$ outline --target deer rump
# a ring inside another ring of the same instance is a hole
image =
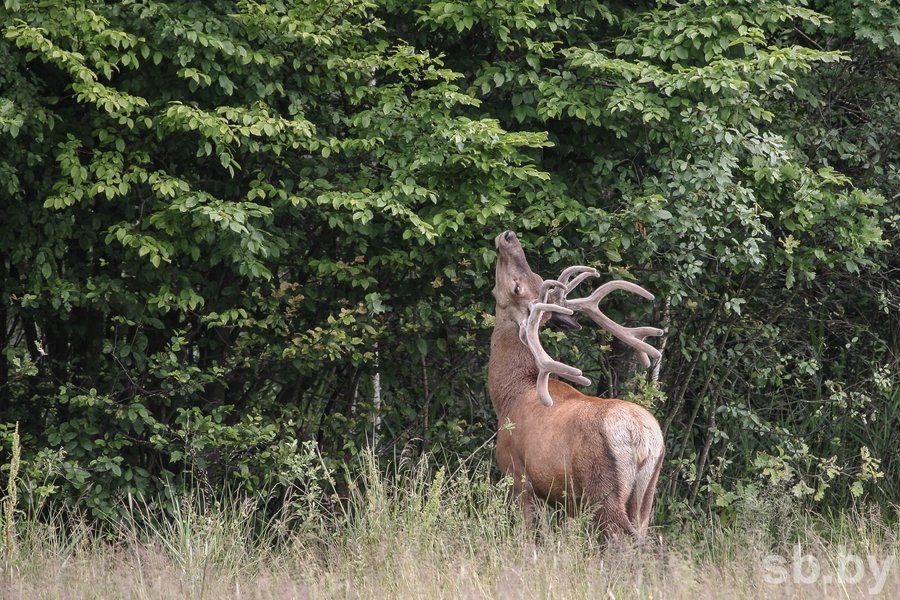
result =
[[[586,312],[593,322],[634,348],[642,364],[649,367],[651,358],[659,359],[660,351],[645,342],[644,337],[661,335],[663,331],[651,327],[625,328],[601,313],[597,305],[609,293],[620,288],[650,299],[654,296],[633,282],[609,281],[584,298],[568,299],[568,294],[588,278],[599,276],[595,269],[581,266],[567,268],[557,279],[545,281],[531,271],[518,238],[510,231],[496,237],[498,256],[494,294],[497,304],[489,367],[489,389],[499,426],[496,455],[500,470],[513,476],[514,492],[529,515],[536,497],[562,503],[571,510],[586,504],[609,537],[627,532],[642,540],[649,526],[656,484],[662,464],[664,445],[658,422],[646,409],[628,401],[587,396],[564,382],[549,378],[552,374],[582,385],[591,383],[579,369],[554,360],[542,348],[539,335],[541,326],[552,318],[570,331],[578,328],[573,315]]]

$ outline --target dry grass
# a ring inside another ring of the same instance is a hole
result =
[[[694,523],[658,532],[658,539],[640,548],[626,543],[605,546],[585,522],[548,513],[532,527],[526,527],[506,502],[506,483],[492,484],[484,467],[448,475],[421,466],[387,476],[370,465],[340,512],[326,511],[308,496],[292,504],[292,510],[264,519],[257,502],[235,498],[182,497],[164,519],[146,505],[125,501],[121,517],[101,527],[88,527],[80,520],[62,512],[39,521],[22,514],[16,526],[16,542],[0,576],[0,599],[79,598],[244,598],[248,599],[337,598],[824,598],[900,597],[900,533],[880,515],[853,511],[830,521],[796,510],[782,498],[747,499],[730,523]]]

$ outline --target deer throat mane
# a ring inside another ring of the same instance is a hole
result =
[[[538,369],[531,351],[520,341],[518,325],[509,321],[495,326],[491,339],[491,351],[488,368],[488,384],[490,396],[498,417],[507,413],[511,404],[528,395],[528,392],[536,388]]]

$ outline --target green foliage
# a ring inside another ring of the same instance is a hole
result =
[[[569,345],[581,365],[598,370],[611,393],[629,393],[652,406],[665,426],[670,459],[661,490],[672,515],[699,505],[726,511],[749,485],[782,486],[808,501],[840,505],[859,496],[896,503],[899,461],[891,437],[898,420],[898,217],[898,12],[889,2],[772,0],[606,3],[593,0],[417,1],[392,0],[31,2],[5,1],[0,39],[0,315],[0,423],[22,422],[23,469],[42,495],[82,500],[96,515],[115,512],[122,494],[155,496],[185,472],[217,483],[229,478],[254,491],[301,476],[300,443],[316,439],[329,465],[351,460],[372,442],[384,451],[480,447],[494,428],[482,376],[491,324],[492,237],[507,227],[519,230],[539,271],[548,275],[576,262],[644,283],[660,298],[650,318],[669,330],[659,380],[622,389],[613,376],[627,361],[588,335]],[[610,300],[609,314],[625,321],[643,311]]]
[[[472,253],[442,235],[479,223],[501,216],[513,191],[546,177],[527,162],[521,150],[545,145],[543,134],[507,133],[494,120],[462,116],[458,108],[478,102],[459,88],[439,59],[391,37],[367,1],[296,4],[143,2],[7,3],[3,23],[3,172],[10,177],[3,203],[9,219],[2,238],[4,315],[12,335],[4,340],[4,418],[22,418],[26,446],[61,451],[60,473],[67,494],[84,496],[94,510],[108,510],[116,493],[152,491],[183,468],[236,473],[252,488],[288,472],[297,437],[318,436],[350,392],[335,383],[359,378],[378,340],[417,335],[402,315],[429,301],[414,291],[433,281],[435,269],[451,278]],[[359,423],[329,424],[335,437],[354,430]],[[350,438],[350,450],[364,440],[364,434]]]

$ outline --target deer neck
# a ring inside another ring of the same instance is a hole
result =
[[[508,319],[502,320],[499,314],[491,338],[491,350],[488,369],[488,381],[490,397],[499,421],[503,421],[519,401],[536,388],[536,382],[538,371],[533,355],[519,338],[519,325]]]

